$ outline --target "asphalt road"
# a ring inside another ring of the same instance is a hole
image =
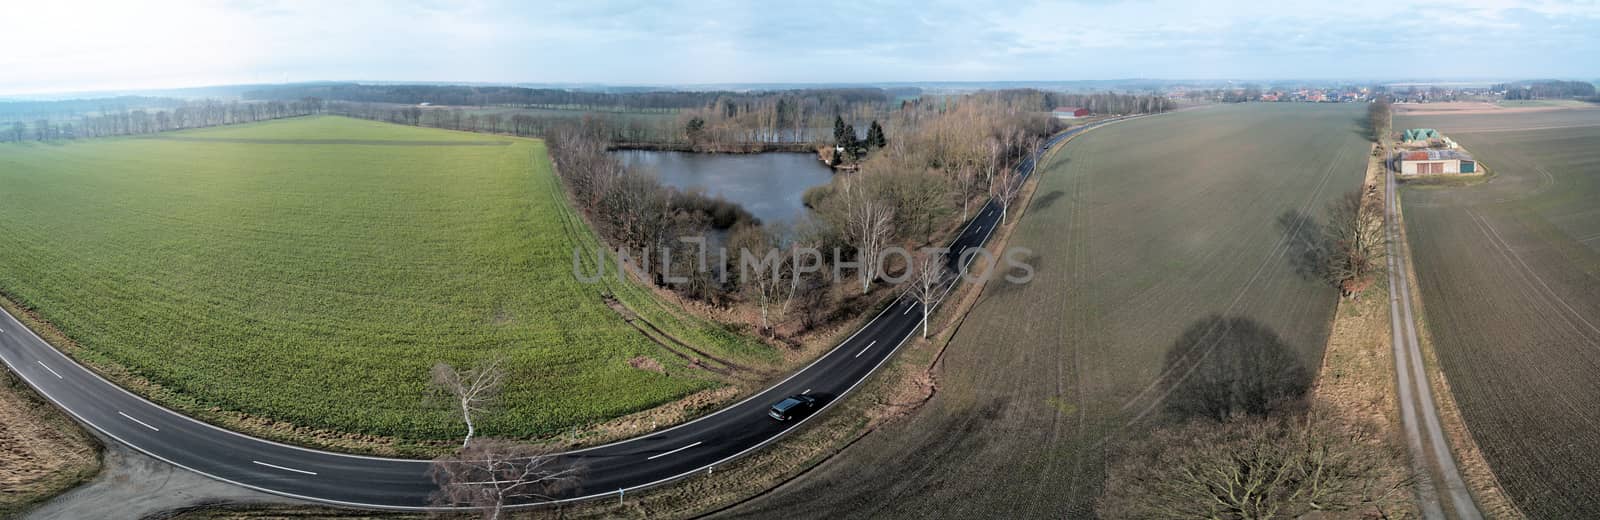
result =
[[[1407,443],[1417,468],[1428,476],[1419,482],[1419,504],[1423,517],[1432,520],[1446,519],[1446,505],[1453,513],[1448,517],[1466,520],[1478,520],[1484,518],[1474,503],[1441,429],[1439,417],[1417,339],[1415,320],[1412,312],[1410,287],[1405,266],[1407,250],[1402,234],[1398,211],[1398,192],[1393,171],[1386,174],[1386,231],[1391,253],[1388,258],[1388,276],[1393,352],[1395,356],[1398,394]]]
[[[141,452],[208,477],[278,495],[344,506],[390,509],[426,509],[436,487],[427,474],[428,461],[368,457],[311,450],[255,438],[206,424],[162,407],[114,385],[57,351],[11,316],[0,311],[0,360],[48,399],[86,425]],[[906,293],[845,341],[808,366],[754,396],[702,418],[672,428],[612,444],[564,453],[562,460],[587,466],[580,487],[559,498],[565,501],[611,496],[714,470],[719,465],[764,446],[820,414],[867,378],[919,330],[923,305]],[[952,259],[968,248],[980,247],[988,241],[1000,216],[998,202],[991,200],[978,210],[951,245]],[[823,401],[822,408],[798,422],[780,423],[766,416],[767,407],[789,395],[805,393]],[[1049,148],[1099,123],[1056,135],[1043,146]],[[1033,172],[1031,161],[1024,161],[1019,170],[1026,176]]]

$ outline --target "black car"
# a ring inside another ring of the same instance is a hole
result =
[[[805,395],[794,395],[786,398],[772,406],[768,413],[770,417],[780,421],[788,421],[800,417],[816,408],[818,402],[815,398]]]

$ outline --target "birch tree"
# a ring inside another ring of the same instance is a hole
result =
[[[885,202],[866,195],[866,190],[859,188],[853,192],[854,196],[862,198],[850,204],[849,235],[856,246],[858,260],[861,264],[859,271],[863,294],[869,293],[871,282],[879,276],[877,260],[889,243],[892,237],[894,214],[892,206]]]
[[[1020,192],[1024,182],[1022,175],[1014,168],[1009,168],[1002,171],[996,180],[995,191],[995,196],[1001,206],[1002,212],[999,225],[1005,224],[1008,214],[1010,205]]]
[[[455,454],[435,459],[430,466],[430,474],[439,489],[434,495],[434,504],[442,506],[466,506],[480,509],[486,519],[499,520],[508,505],[554,500],[556,494],[576,486],[578,478],[583,470],[581,466],[564,464],[553,455],[538,448],[502,439],[482,439],[469,443]]]
[[[462,415],[467,428],[466,436],[463,442],[463,448],[468,447],[475,433],[475,414],[483,412],[497,395],[502,386],[506,374],[501,365],[504,359],[496,356],[469,369],[458,369],[445,362],[437,362],[431,370],[433,383],[452,396]]]
[[[915,276],[917,295],[922,304],[922,335],[924,339],[928,338],[930,321],[934,303],[946,274],[946,261],[944,248],[924,248],[920,254],[917,263]]]

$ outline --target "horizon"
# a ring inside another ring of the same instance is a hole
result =
[[[1600,45],[1586,36],[1600,30],[1600,4],[1468,2],[1396,6],[1383,2],[1230,4],[1220,8],[1162,0],[1100,4],[998,6],[840,3],[805,9],[663,3],[589,6],[527,6],[490,0],[451,5],[358,2],[331,6],[289,0],[219,4],[172,2],[150,7],[94,2],[23,5],[12,18],[26,23],[0,36],[0,46],[28,50],[0,57],[0,97],[328,81],[412,83],[645,86],[786,85],[1120,81],[1132,78],[1176,78],[1162,81],[1257,81],[1361,80],[1596,79],[1591,59]],[[74,27],[72,39],[60,37],[59,27]]]

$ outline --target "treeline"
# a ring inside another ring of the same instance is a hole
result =
[[[71,121],[40,119],[27,126],[22,121],[13,122],[4,134],[14,142],[30,138],[40,141],[144,134],[252,122],[322,113],[325,105],[320,99],[308,98],[289,102],[223,102],[212,100],[178,102],[169,109],[159,110],[136,109],[132,110],[107,110]]]
[[[880,88],[838,88],[767,92],[695,91],[664,90],[633,92],[606,92],[497,86],[445,85],[383,85],[343,83],[335,84],[293,85],[249,91],[243,94],[246,99],[285,100],[315,97],[330,100],[371,103],[420,104],[471,106],[520,106],[529,107],[552,106],[589,110],[621,107],[631,109],[691,109],[705,107],[724,101],[736,104],[754,100],[794,94],[840,103],[887,102],[893,94]]]
[[[29,121],[39,119],[59,120],[75,118],[85,114],[105,114],[127,111],[131,109],[168,109],[180,106],[185,102],[177,99],[141,96],[120,96],[110,98],[37,101],[0,101],[0,121]]]
[[[1148,114],[1166,112],[1176,108],[1176,103],[1164,96],[1149,94],[1121,94],[1112,92],[1084,94],[1052,92],[1030,89],[999,90],[996,94],[1021,106],[1031,106],[1046,113],[1059,106],[1075,106],[1085,108],[1096,114]]]
[[[1594,84],[1582,81],[1547,80],[1506,84],[1493,85],[1492,90],[1505,92],[1504,99],[1509,100],[1596,98],[1596,89]]]

